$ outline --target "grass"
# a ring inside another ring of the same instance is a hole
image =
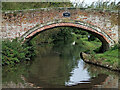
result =
[[[116,45],[107,51],[106,52],[97,54],[93,51],[90,52],[90,55],[87,59],[92,62],[98,62],[102,65],[105,66],[109,65],[108,66],[112,67],[112,69],[116,69],[120,70],[120,62],[118,58],[119,58],[119,53],[118,55],[119,51],[120,45],[118,44]]]
[[[90,57],[87,58],[93,62],[95,61],[96,63],[96,61],[101,63],[103,65],[107,65],[112,66],[115,70],[116,68],[119,69],[120,67],[120,62],[118,58],[119,58],[119,54],[120,44],[113,45],[115,46],[111,48],[107,51],[103,53],[97,53],[94,51],[98,51],[100,48],[102,44],[98,39],[96,39],[92,41],[88,41],[88,38],[86,36],[82,35],[76,35],[75,33],[76,37],[78,37],[83,41],[83,45],[88,49],[84,52],[89,52],[90,53]]]
[[[87,35],[74,34],[73,32],[74,38],[75,40],[78,44],[81,43],[81,40],[83,44],[87,50],[85,51],[92,51],[97,49],[101,47],[102,44],[100,40],[96,38],[94,41],[88,41]]]
[[[88,50],[96,50],[98,48],[102,45],[100,41],[98,39],[94,41],[88,41],[88,38],[86,36],[85,38],[81,38],[81,39]]]
[[[3,11],[10,10],[20,10],[31,9],[44,8],[52,7],[50,8],[55,7],[62,7],[67,6],[65,7],[70,7],[73,5],[71,3],[67,2],[64,3],[60,2],[2,2],[2,9]]]
[[[118,64],[119,61],[118,56],[118,49],[114,49],[114,50],[111,49],[101,54],[96,54],[95,57],[98,58],[104,59],[102,60],[104,64],[106,63],[111,65],[115,67],[120,67]]]

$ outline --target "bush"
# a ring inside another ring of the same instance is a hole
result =
[[[119,44],[115,44],[117,45],[113,45],[115,46],[111,48],[111,50],[115,50],[120,48],[120,45]]]
[[[96,37],[95,36],[91,34],[90,37],[89,39],[88,37],[88,41],[92,41],[96,40]]]
[[[35,54],[33,53],[31,54],[32,47],[27,45],[28,44],[21,44],[21,42],[16,39],[15,39],[12,41],[8,40],[2,41],[2,65],[6,65],[13,64],[23,61],[27,59],[31,59],[29,58],[31,57]]]
[[[18,10],[31,9],[43,8],[54,7],[62,7],[67,6],[65,7],[70,7],[73,5],[71,3],[67,2],[61,3],[63,2],[2,2],[2,10]]]

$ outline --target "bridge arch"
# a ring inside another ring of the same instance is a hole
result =
[[[98,38],[99,38],[99,39],[102,43],[102,47],[103,51],[105,51],[109,49],[109,47],[113,46],[115,42],[108,36],[110,35],[107,35],[104,31],[97,27],[93,25],[87,23],[81,22],[83,21],[78,21],[68,20],[66,21],[62,20],[58,20],[56,21],[48,22],[44,24],[41,24],[37,25],[29,30],[23,35],[19,38],[25,41],[23,42],[28,41],[29,41],[35,36],[39,33],[46,30],[56,27],[60,27],[64,26],[71,27],[81,28],[81,29],[86,31],[94,35]]]

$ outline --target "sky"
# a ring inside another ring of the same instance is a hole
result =
[[[108,1],[112,2],[115,1],[117,4],[120,0],[70,0],[72,3],[78,4],[84,1],[85,3],[89,5],[93,2],[104,1]]]

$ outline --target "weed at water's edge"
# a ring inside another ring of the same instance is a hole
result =
[[[35,53],[33,51],[33,47],[26,44],[27,43],[22,44],[21,42],[16,39],[11,40],[13,41],[7,40],[2,41],[2,65],[7,65],[12,64],[13,65],[22,61],[26,60],[30,60],[31,57],[35,55]]]

